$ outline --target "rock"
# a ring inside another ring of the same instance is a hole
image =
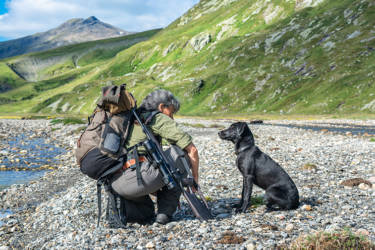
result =
[[[208,229],[206,228],[200,228],[196,231],[200,234],[206,234],[208,231]]]
[[[9,152],[4,150],[1,150],[0,153],[0,155],[6,156],[9,155]]]
[[[375,176],[373,176],[371,177],[367,180],[373,184],[375,184]]]
[[[245,244],[246,250],[255,250],[256,249],[256,245],[252,242],[247,243]]]
[[[328,225],[325,229],[325,231],[330,233],[335,232],[337,232],[341,230],[341,227],[339,225],[335,224],[330,224],[332,225]]]
[[[342,217],[337,216],[332,219],[333,224],[336,224],[343,223],[344,219],[343,221]]]
[[[284,220],[285,219],[285,215],[281,214],[277,214],[279,215],[274,216],[280,220]]]
[[[312,210],[312,206],[310,205],[305,204],[305,206],[304,204],[301,208],[302,210],[311,211]]]
[[[292,231],[294,229],[294,225],[290,223],[291,224],[287,224],[285,228],[286,231]]]
[[[0,250],[9,250],[11,249],[7,246],[0,246]]]
[[[227,213],[221,213],[223,214],[219,214],[215,217],[218,219],[222,219],[227,218],[231,216],[231,214]]]
[[[364,183],[360,183],[358,186],[359,189],[363,190],[367,190],[371,188],[372,186],[373,185],[369,185]]]
[[[318,169],[316,165],[310,163],[306,163],[308,164],[305,164],[302,166],[302,170],[317,171],[317,169]]]
[[[152,249],[156,247],[155,246],[154,242],[148,242],[145,247],[148,249]]]
[[[195,36],[190,40],[190,44],[195,51],[199,51],[203,49],[207,44],[211,42],[211,35],[208,33],[201,33]]]
[[[215,209],[213,212],[216,214],[222,214],[230,212],[227,210],[229,209],[221,208],[217,208],[219,209]]]

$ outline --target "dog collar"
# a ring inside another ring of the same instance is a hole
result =
[[[252,147],[252,145],[247,145],[241,148],[235,152],[236,154],[237,155],[242,152]]]

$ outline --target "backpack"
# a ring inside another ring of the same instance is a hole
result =
[[[97,167],[97,169],[87,169],[91,166],[84,166],[87,164],[82,164],[86,155],[93,151],[99,160],[101,155],[105,158],[109,157],[114,162],[126,155],[127,151],[124,145],[128,135],[130,127],[133,122],[133,116],[131,109],[136,107],[136,101],[132,95],[126,90],[126,85],[124,84],[120,86],[112,86],[104,87],[102,91],[102,97],[99,101],[92,115],[88,117],[88,125],[79,138],[77,142],[77,147],[75,153],[77,163],[81,168],[85,174],[94,179],[96,179],[106,170],[106,166]],[[91,160],[88,165],[96,167],[95,161]],[[93,152],[90,158],[93,158]]]
[[[145,223],[151,220],[154,215],[154,207],[153,203],[139,204],[125,199],[114,192],[111,187],[111,178],[117,171],[121,169],[126,159],[128,151],[124,146],[130,129],[134,122],[132,109],[136,109],[136,101],[132,95],[126,90],[126,84],[118,86],[107,86],[102,89],[102,96],[98,103],[92,115],[88,117],[88,124],[86,128],[79,137],[75,154],[77,163],[80,167],[81,172],[93,179],[97,180],[98,214],[98,227],[101,216],[101,189],[103,185],[108,197],[106,216],[109,226],[113,228],[125,227],[127,222],[140,222]]]

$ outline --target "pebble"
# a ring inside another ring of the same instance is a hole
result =
[[[227,218],[231,216],[231,214],[227,213],[221,213],[223,214],[219,214],[215,217],[218,219],[223,219]]]
[[[312,210],[312,206],[310,205],[303,205],[302,208],[303,210],[310,211]]]
[[[294,225],[292,224],[287,224],[285,228],[286,231],[292,231],[294,229]]]
[[[358,186],[359,189],[363,190],[367,190],[371,188],[370,186],[364,183],[360,183]]]
[[[256,249],[256,245],[253,243],[252,242],[244,244],[246,245],[246,250],[255,250]]]
[[[44,175],[41,179],[25,184],[17,184],[0,191],[0,211],[9,210],[14,213],[0,220],[4,223],[0,228],[0,248],[35,249],[45,248],[60,249],[209,249],[274,249],[279,244],[289,244],[303,234],[310,234],[316,231],[337,231],[349,226],[353,232],[366,235],[375,242],[375,219],[371,211],[375,206],[374,191],[369,190],[363,191],[359,188],[348,188],[339,184],[344,181],[356,178],[362,178],[373,183],[375,175],[375,154],[372,142],[361,137],[277,126],[249,125],[255,136],[256,145],[282,166],[296,184],[299,190],[301,205],[297,210],[266,212],[264,204],[251,207],[246,213],[235,214],[231,206],[239,201],[242,185],[242,177],[235,165],[236,157],[232,143],[218,139],[216,128],[199,128],[188,126],[181,127],[192,135],[200,156],[200,185],[205,196],[209,198],[209,203],[215,218],[204,223],[194,218],[185,200],[181,198],[181,209],[176,212],[173,222],[163,225],[140,225],[130,222],[125,229],[111,229],[106,227],[104,211],[100,229],[96,227],[97,213],[96,182],[83,175],[75,163],[73,147],[79,135],[71,132],[83,125],[72,126],[50,125],[49,121],[37,120],[0,120],[0,134],[17,134],[30,130],[34,136],[51,138],[51,142],[69,151],[55,158],[59,161],[57,169]],[[323,121],[293,121],[293,123],[311,125],[341,123],[353,123],[375,126],[375,121],[325,120]],[[245,242],[229,245],[216,243],[226,231],[233,232],[236,236],[244,238]],[[218,124],[227,127],[234,121],[219,121],[179,119],[180,123],[199,123],[207,125]],[[6,157],[13,159],[21,158],[0,146],[0,160]],[[252,197],[264,197],[264,190],[254,186]],[[313,164],[318,167],[312,172],[300,168],[306,164]],[[275,121],[274,123],[287,124],[292,121]],[[103,211],[106,207],[106,199],[103,198]],[[52,162],[49,167],[57,167]]]
[[[148,242],[145,247],[149,249],[155,248],[155,244],[152,242]]]

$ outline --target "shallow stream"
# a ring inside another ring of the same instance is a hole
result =
[[[58,156],[66,151],[65,149],[55,145],[53,141],[46,136],[38,137],[33,137],[31,133],[29,133],[11,137],[1,138],[0,143],[0,190],[8,187],[13,184],[23,184],[42,177],[46,172],[56,168],[58,161]],[[12,213],[12,212],[8,210],[4,211],[0,210],[0,219]]]

